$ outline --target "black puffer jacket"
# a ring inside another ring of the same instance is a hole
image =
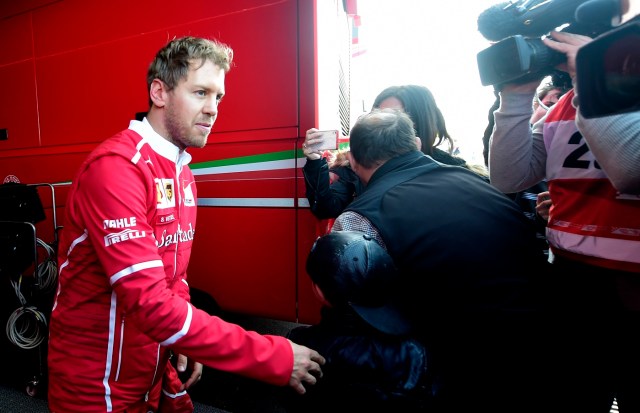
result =
[[[323,367],[323,378],[308,389],[308,394],[298,400],[298,411],[336,411],[336,400],[341,399],[341,407],[353,411],[381,411],[382,406],[384,411],[421,411],[428,407],[431,396],[431,386],[427,366],[427,353],[423,345],[409,337],[394,336],[381,333],[370,326],[348,307],[325,307],[322,311],[321,321],[318,325],[297,327],[290,332],[288,338],[299,344],[305,345],[318,351],[326,358],[326,363]]]
[[[353,199],[363,191],[364,187],[355,173],[352,169],[346,166],[338,166],[330,169],[325,157],[317,160],[308,160],[303,168],[306,186],[306,196],[309,202],[311,211],[317,218],[321,219],[336,218]],[[329,172],[330,171],[337,175],[337,179],[332,183],[330,183]]]

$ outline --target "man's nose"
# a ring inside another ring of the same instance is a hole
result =
[[[216,116],[218,112],[218,103],[219,103],[216,97],[215,96],[209,99],[208,99],[205,105],[204,109],[204,113],[205,113],[212,116]]]

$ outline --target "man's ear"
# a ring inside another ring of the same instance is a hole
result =
[[[350,169],[351,168],[355,173],[357,166],[357,161],[355,161],[351,152],[352,151],[349,151],[345,153],[345,155],[348,161]]]
[[[165,101],[167,92],[166,85],[162,81],[158,79],[154,79],[151,84],[149,94],[150,92],[150,98],[154,105],[158,107],[164,107],[166,103]]]
[[[422,139],[421,141],[420,137],[417,136],[415,137],[416,141],[416,145],[418,150],[421,151],[422,149]]]
[[[316,283],[312,283],[314,293],[321,303],[328,306],[331,306],[331,304],[326,298],[324,294],[320,288]]]

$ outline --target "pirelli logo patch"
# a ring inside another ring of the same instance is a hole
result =
[[[145,231],[141,231],[129,229],[127,229],[117,233],[111,233],[104,237],[105,242],[105,246],[110,246],[114,244],[134,239],[141,238],[145,238]]]
[[[112,232],[104,237],[105,246],[110,246],[117,243],[139,238],[144,238],[146,235],[145,231],[141,231],[134,229],[136,227],[137,223],[136,217],[127,217],[129,218],[109,219],[103,220],[104,229],[124,229],[121,231],[116,233]]]

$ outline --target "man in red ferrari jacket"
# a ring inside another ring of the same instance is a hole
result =
[[[194,406],[185,390],[200,379],[202,364],[276,385],[289,385],[299,393],[305,393],[304,384],[314,384],[322,375],[321,366],[326,361],[318,352],[280,337],[250,332],[191,306],[186,273],[196,228],[196,188],[186,147],[204,147],[218,113],[218,106],[225,92],[224,81],[232,61],[233,51],[224,44],[199,38],[185,37],[173,40],[158,52],[148,71],[150,109],[145,120],[131,122],[128,128],[102,143],[88,156],[75,177],[66,206],[66,218],[59,245],[59,285],[51,316],[48,358],[49,376],[48,403],[52,413],[85,412],[191,412]],[[184,384],[169,361],[171,351],[178,355],[178,369],[182,371],[190,358],[193,372]]]

